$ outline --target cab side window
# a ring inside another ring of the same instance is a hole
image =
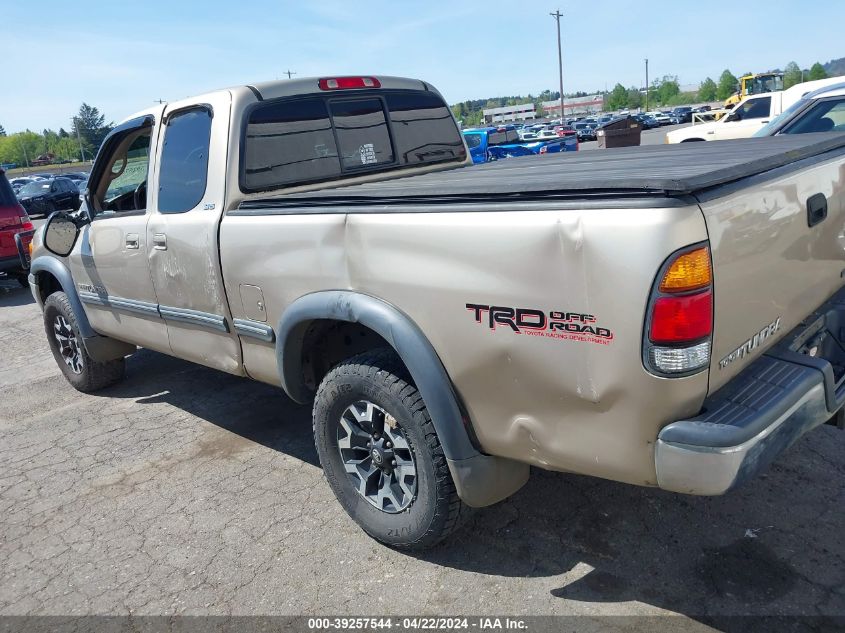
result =
[[[789,134],[796,134],[826,132],[838,132],[845,131],[845,97],[835,97],[831,99],[820,99],[807,111],[802,114],[788,127],[784,129],[782,133]]]
[[[771,97],[762,97],[757,99],[750,99],[744,102],[737,110],[737,120],[743,120],[769,117],[771,106]]]
[[[146,188],[149,168],[151,135],[150,129],[146,128],[119,141],[107,160],[105,169],[98,183],[94,187],[88,186],[94,199],[94,213],[98,216],[119,213],[143,211],[146,209]]]
[[[205,193],[207,181],[208,158],[212,117],[208,108],[203,107],[177,112],[168,119],[164,136],[159,177],[158,210],[163,213],[182,213],[197,207]]]

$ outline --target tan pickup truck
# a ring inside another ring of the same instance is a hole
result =
[[[838,423],[845,394],[845,293],[845,136],[807,135],[537,156],[472,167],[452,114],[437,91],[422,81],[385,77],[334,77],[241,86],[147,109],[115,127],[100,149],[78,214],[55,213],[36,236],[29,280],[57,362],[71,384],[81,391],[99,390],[123,378],[125,357],[140,346],[281,387],[296,402],[313,401],[314,440],[329,484],[348,514],[375,538],[396,547],[429,547],[458,526],[468,507],[493,504],[520,489],[533,466],[700,495],[723,494],[763,469],[804,432],[826,422]]]

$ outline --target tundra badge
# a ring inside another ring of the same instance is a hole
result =
[[[743,358],[753,350],[758,347],[768,338],[778,331],[780,327],[780,316],[778,318],[747,340],[740,346],[725,357],[719,363],[719,368],[723,369],[736,360]]]

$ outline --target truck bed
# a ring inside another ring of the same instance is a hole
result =
[[[388,204],[392,202],[406,204],[452,201],[482,201],[488,197],[502,203],[504,197],[520,200],[563,198],[586,198],[624,195],[681,196],[698,192],[825,154],[835,155],[845,151],[845,134],[822,133],[699,143],[648,146],[547,155],[532,159],[511,159],[427,174],[399,177],[371,183],[343,186],[303,193],[253,196],[241,203],[239,209],[296,208]]]

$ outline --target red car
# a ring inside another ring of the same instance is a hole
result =
[[[24,268],[15,238],[16,234],[34,230],[28,215],[17,199],[7,179],[4,171],[0,169],[0,272],[17,279],[22,286],[28,287],[27,272]],[[31,239],[31,235],[22,239],[24,248],[28,248]]]
[[[572,126],[568,125],[559,125],[554,127],[554,131],[557,135],[561,137],[574,134],[577,135],[577,131]]]

